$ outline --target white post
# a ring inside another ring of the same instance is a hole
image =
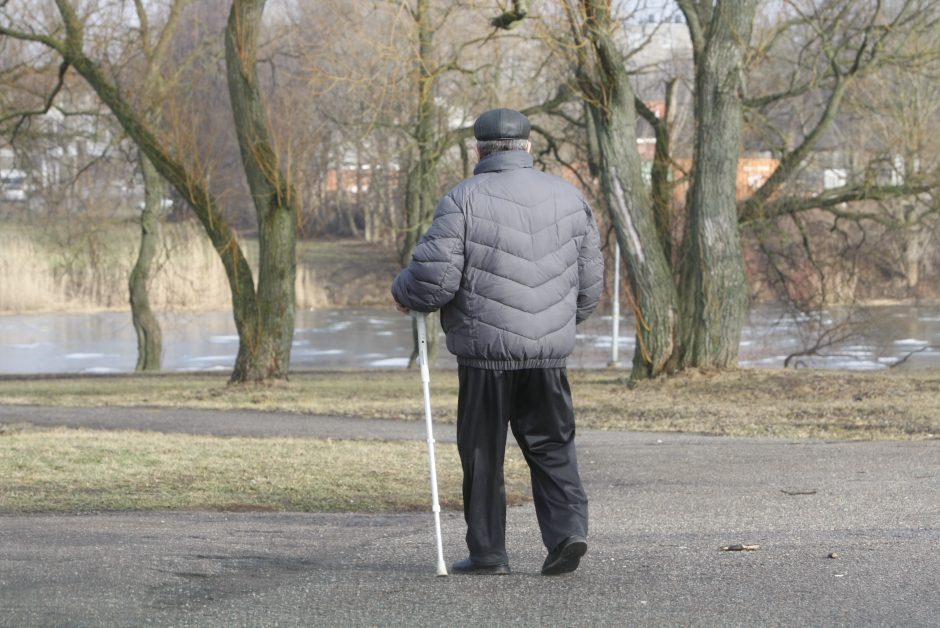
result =
[[[414,312],[417,326],[419,347],[419,360],[424,398],[424,403],[430,474],[432,497],[432,508],[435,524],[437,552],[437,576],[448,576],[443,554],[442,539],[435,454],[429,383],[429,372],[427,346],[427,314]]]
[[[620,278],[620,250],[619,243],[615,243],[615,253],[613,291],[612,302],[612,338],[611,359],[607,366],[611,368],[619,368],[620,366],[618,359],[620,304],[619,298]]]

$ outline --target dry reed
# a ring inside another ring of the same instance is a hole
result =
[[[6,314],[57,311],[128,310],[128,277],[136,258],[139,235],[136,224],[126,223],[105,226],[94,232],[64,237],[26,226],[4,226],[0,233],[0,312]],[[165,224],[150,286],[151,305],[158,311],[204,311],[227,310],[232,306],[229,286],[219,257],[204,233],[194,224]],[[304,309],[381,303],[393,274],[384,251],[359,243],[302,243],[299,249],[296,286],[297,306]],[[242,238],[241,245],[255,273],[257,268],[258,245],[256,240]]]

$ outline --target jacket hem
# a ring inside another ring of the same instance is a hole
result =
[[[457,356],[457,365],[462,366],[490,370],[516,370],[542,368],[566,368],[567,357],[559,358],[534,358],[523,360],[489,360]]]

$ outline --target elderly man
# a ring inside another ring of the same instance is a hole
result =
[[[464,475],[463,494],[469,557],[453,564],[454,573],[503,574],[510,573],[505,543],[506,510],[503,466],[508,424],[530,468],[534,503],[543,542],[548,551],[541,573],[549,576],[575,570],[587,549],[587,498],[578,473],[574,441],[575,425],[565,361],[575,346],[575,326],[592,314],[602,290],[603,266],[597,227],[590,207],[576,188],[559,178],[533,169],[529,140],[530,123],[523,114],[506,108],[484,112],[474,124],[479,162],[472,176],[449,191],[438,204],[432,224],[415,248],[411,262],[393,282],[392,292],[400,312],[440,310],[448,348],[457,357],[459,382],[457,440]]]

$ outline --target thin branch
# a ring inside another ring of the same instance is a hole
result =
[[[819,78],[826,78],[830,75],[826,75],[822,77],[814,77],[810,80],[784,90],[762,96],[747,98],[742,101],[745,107],[757,109],[765,107],[781,100],[802,96],[817,86],[819,82]]]
[[[573,100],[574,94],[567,85],[562,84],[558,89],[554,97],[538,105],[531,106],[520,111],[526,117],[541,113],[553,113],[557,111],[561,105]],[[471,125],[451,130],[442,137],[437,150],[441,152],[461,141],[473,136],[473,126]]]
[[[67,60],[63,60],[59,67],[57,82],[50,93],[45,100],[44,105],[42,109],[16,112],[0,118],[0,125],[14,118],[19,118],[11,134],[11,143],[17,137],[23,124],[31,117],[45,115],[52,108],[55,99],[64,85],[64,79],[70,65]]]
[[[541,112],[547,115],[560,118],[573,127],[578,128],[583,128],[586,126],[584,121],[578,118],[573,117],[562,109],[558,108],[551,108]]]
[[[64,55],[66,47],[66,43],[47,35],[15,30],[0,25],[0,35],[23,41],[29,41],[43,44],[51,48]]]
[[[783,367],[788,368],[793,358],[815,356],[824,358],[835,357],[849,358],[855,356],[840,354],[825,354],[820,351],[838,344],[844,343],[856,337],[860,334],[859,330],[853,325],[851,320],[847,320],[833,327],[824,329],[816,338],[813,345],[802,350],[791,353],[784,360]],[[803,363],[795,362],[794,367],[798,367]]]
[[[636,110],[656,132],[664,122],[656,114],[643,100],[638,97],[634,97],[634,103]]]
[[[149,22],[149,17],[147,13],[142,0],[134,0],[134,4],[139,23],[139,30],[141,38],[141,44],[146,58],[151,58],[152,52]]]
[[[560,147],[554,137],[546,130],[539,125],[533,124],[530,129],[543,137],[548,142],[548,147],[542,154],[551,152],[557,162],[559,163],[575,176],[583,190],[587,190],[591,188],[591,184],[585,180],[579,169],[562,158],[560,151]]]
[[[905,363],[914,355],[929,350],[933,348],[931,345],[927,345],[920,348],[913,350],[909,352],[905,355],[889,365],[888,364],[888,368],[894,368],[899,366]]]

